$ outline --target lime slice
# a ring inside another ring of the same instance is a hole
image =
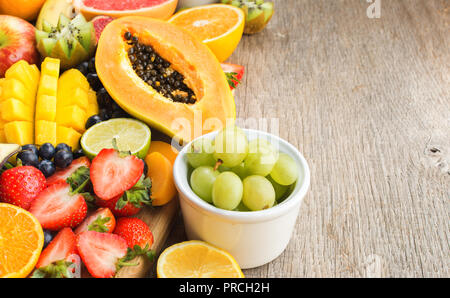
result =
[[[116,118],[96,124],[87,130],[83,135],[81,139],[81,146],[86,156],[92,159],[104,148],[113,148],[112,142],[115,137],[118,149],[121,151],[128,151],[142,159],[146,157],[151,141],[151,131],[147,125],[137,120],[126,118]]]

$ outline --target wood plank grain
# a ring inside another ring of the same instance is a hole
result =
[[[172,228],[172,224],[174,223],[174,219],[179,209],[179,201],[177,196],[172,201],[165,205],[160,207],[146,207],[135,216],[148,224],[154,236],[154,242],[152,248],[157,256],[158,256]],[[146,276],[152,265],[148,259],[141,256],[134,259],[133,262],[138,264],[135,266],[123,267],[117,272],[116,277],[121,278],[141,278]]]
[[[245,127],[261,129],[259,119],[278,119],[279,135],[298,147],[310,164],[312,175],[311,188],[301,209],[294,234],[288,248],[279,258],[264,266],[243,272],[249,277],[352,277],[375,276],[412,277],[449,277],[450,195],[450,71],[449,2],[444,0],[408,0],[382,1],[380,19],[369,19],[365,12],[370,4],[363,0],[275,0],[276,13],[266,30],[257,35],[245,36],[229,61],[246,66],[246,74],[236,93],[238,116]],[[185,240],[182,219],[178,217],[175,227],[165,245]],[[257,121],[245,121],[250,117]]]

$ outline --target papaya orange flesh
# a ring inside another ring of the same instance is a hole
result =
[[[224,73],[217,59],[207,46],[183,29],[166,22],[149,18],[134,16],[116,19],[105,28],[99,40],[96,57],[96,65],[97,73],[107,91],[120,106],[130,114],[168,135],[184,141],[188,141],[203,134],[216,130],[227,124],[227,120],[233,122],[235,118],[235,103]],[[128,49],[131,47],[124,38],[125,32],[129,32],[138,38],[140,43],[151,46],[158,55],[170,63],[172,68],[184,76],[184,82],[195,94],[197,101],[193,104],[187,104],[173,101],[165,97],[140,78],[134,71],[128,56]]]
[[[174,162],[178,155],[178,151],[168,143],[160,141],[152,141],[150,147],[148,154],[155,152],[159,152],[169,160],[173,167]]]
[[[148,172],[147,176],[151,179],[152,183],[152,187],[151,189],[152,193],[151,197],[153,206],[161,206],[166,204],[174,198],[176,194],[176,189],[173,176],[173,172],[172,163],[165,156],[158,152],[153,152],[148,155],[145,159],[148,166]]]

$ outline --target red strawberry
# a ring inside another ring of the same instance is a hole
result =
[[[51,185],[63,182],[66,182],[66,179],[72,175],[76,170],[82,166],[84,166],[88,168],[90,167],[90,162],[88,158],[86,157],[80,157],[72,162],[71,165],[64,169],[59,170],[53,175],[47,179],[47,185]]]
[[[76,277],[81,277],[81,259],[79,255],[77,254],[70,254],[65,260],[72,263],[69,269],[70,271],[70,273],[74,274],[78,273],[78,276]]]
[[[46,277],[51,278],[60,278],[64,277],[68,278],[73,277],[76,273],[80,274],[80,268],[81,264],[80,257],[75,253],[77,252],[76,245],[76,237],[70,228],[63,228],[42,252],[36,266],[37,269],[34,271],[32,277],[37,278],[42,278]]]
[[[231,89],[234,89],[240,82],[244,74],[245,70],[244,66],[234,64],[226,63],[221,63],[221,66],[226,75],[229,84]]]
[[[80,226],[79,225],[75,231],[77,235],[85,231],[91,230],[99,232],[112,233],[116,225],[116,221],[112,212],[107,208],[99,208],[91,215],[86,218]]]
[[[127,242],[118,235],[93,231],[85,231],[77,236],[77,248],[83,262],[92,276],[98,278],[109,278],[114,276],[116,272],[116,266],[119,260],[127,255]]]
[[[124,218],[126,217],[118,219],[114,233],[122,237],[127,241],[128,247],[133,248],[136,244],[142,248],[148,247],[149,248],[153,245],[153,235],[150,229],[147,224],[143,221],[137,218]]]
[[[114,149],[103,149],[94,159],[91,164],[90,175],[95,194],[100,198],[104,200],[110,200],[130,189],[137,183],[143,174],[144,164],[140,159],[133,155],[121,156],[122,154]]]
[[[76,237],[70,228],[64,228],[54,238],[42,252],[38,261],[36,268],[40,268],[51,264],[58,261],[65,260],[72,254],[76,253]]]
[[[59,230],[65,227],[69,227],[74,228],[82,222],[86,216],[87,212],[87,205],[84,198],[81,194],[72,194],[70,185],[66,183],[59,183],[51,186],[44,190],[32,203],[29,211],[38,219],[44,229],[55,230]]]
[[[46,185],[45,176],[37,168],[30,166],[21,166],[9,169],[2,173],[0,177],[0,201],[18,206],[24,209],[28,210],[33,200],[45,189]]]
[[[142,209],[143,205],[143,203],[139,208],[134,205],[133,204],[128,202],[123,208],[119,209],[117,208],[117,204],[118,200],[123,196],[121,195],[118,196],[110,200],[104,200],[98,199],[96,200],[96,204],[101,207],[105,207],[110,209],[115,216],[120,217],[131,216],[137,214]]]

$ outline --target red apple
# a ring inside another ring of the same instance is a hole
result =
[[[20,60],[25,60],[31,64],[36,64],[39,58],[39,54],[36,49],[35,44],[35,29],[31,24],[24,20],[17,17],[6,15],[0,15],[0,77],[4,77],[5,72],[11,65]]]

